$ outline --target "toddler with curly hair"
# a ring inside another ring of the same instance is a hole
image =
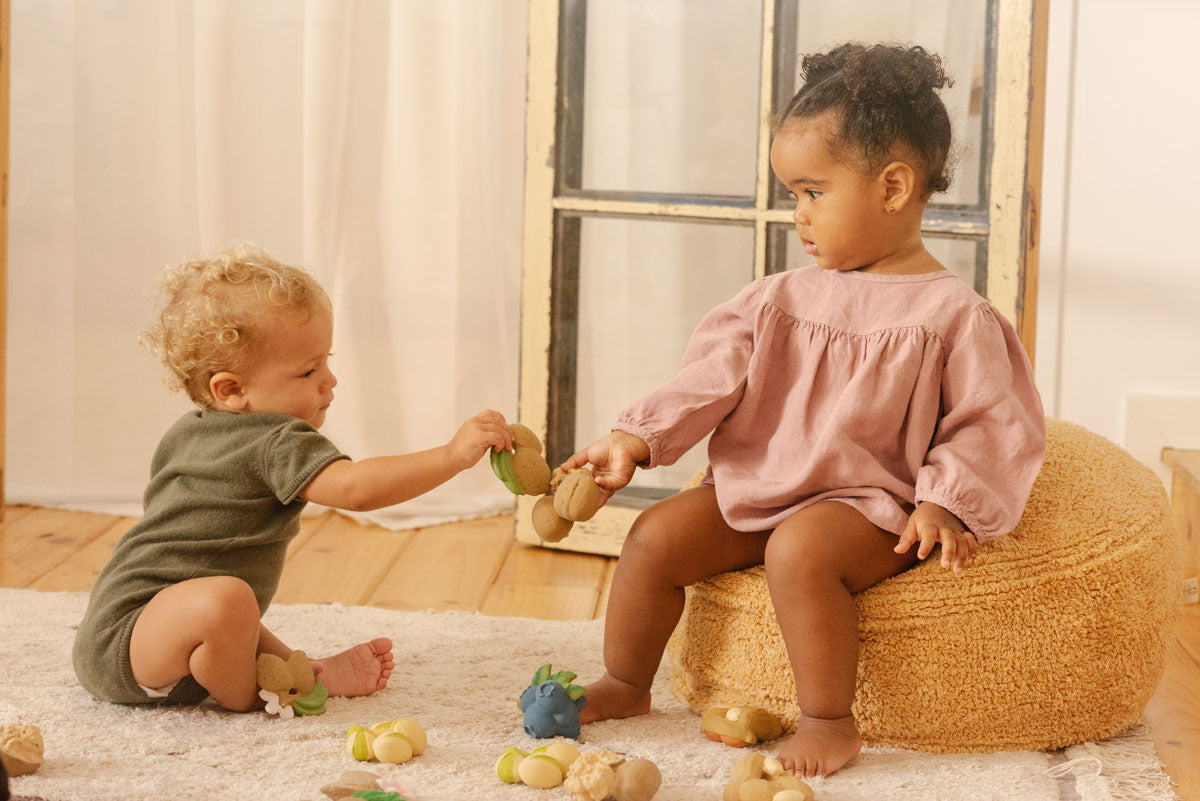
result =
[[[241,712],[257,707],[256,656],[265,652],[286,658],[292,650],[260,622],[278,586],[289,541],[298,533],[300,512],[309,501],[340,509],[367,510],[396,504],[429,491],[474,464],[491,448],[512,448],[512,435],[501,414],[488,409],[466,420],[446,445],[419,452],[352,461],[320,432],[338,384],[330,365],[333,320],[330,299],[310,273],[281,263],[258,247],[245,245],[167,270],[163,277],[164,305],[142,340],[166,365],[170,386],[185,391],[198,408],[185,414],[164,435],[153,456],[143,518],[122,537],[95,583],[73,646],[73,664],[82,686],[100,699],[122,704],[197,703],[208,696],[224,708]],[[394,666],[391,640],[381,637],[312,663],[316,676],[333,696],[364,696],[385,688]]]

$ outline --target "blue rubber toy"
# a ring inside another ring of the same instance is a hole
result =
[[[539,668],[529,686],[522,692],[518,704],[524,715],[524,730],[531,738],[544,739],[560,736],[578,739],[581,731],[579,713],[587,703],[583,687],[571,683],[577,675],[569,671],[561,671],[551,674],[551,665],[547,664]]]

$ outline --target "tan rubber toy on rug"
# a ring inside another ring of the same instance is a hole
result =
[[[27,723],[11,723],[0,726],[0,760],[10,778],[34,773],[43,763],[44,744],[41,731],[37,726]]]

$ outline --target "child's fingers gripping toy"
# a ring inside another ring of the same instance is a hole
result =
[[[270,714],[276,714],[285,719],[295,715],[308,716],[324,714],[328,692],[322,683],[316,680],[311,664],[303,651],[292,651],[286,661],[272,654],[260,653],[256,661],[256,677],[260,690],[259,695],[266,703],[266,711]]]
[[[701,718],[701,730],[710,740],[722,742],[732,747],[747,747],[756,743],[777,738],[782,734],[782,725],[778,717],[759,707],[715,707],[704,711]]]
[[[505,486],[516,495],[546,495],[534,505],[531,515],[534,530],[544,542],[557,542],[569,535],[574,523],[590,520],[602,503],[602,493],[588,470],[579,468],[568,471],[557,469],[552,472],[542,453],[542,443],[536,434],[526,426],[518,423],[510,425],[514,441],[514,451],[493,451],[490,456],[493,471]]]

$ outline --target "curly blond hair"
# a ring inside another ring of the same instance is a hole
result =
[[[281,263],[262,248],[249,242],[232,246],[210,259],[197,259],[163,270],[160,287],[161,307],[139,339],[167,368],[166,384],[174,391],[183,390],[201,408],[212,408],[215,402],[208,385],[212,376],[223,370],[236,370],[252,357],[255,347],[278,321],[281,312],[305,319],[317,308],[332,310],[329,298],[315,278],[304,270]]]

